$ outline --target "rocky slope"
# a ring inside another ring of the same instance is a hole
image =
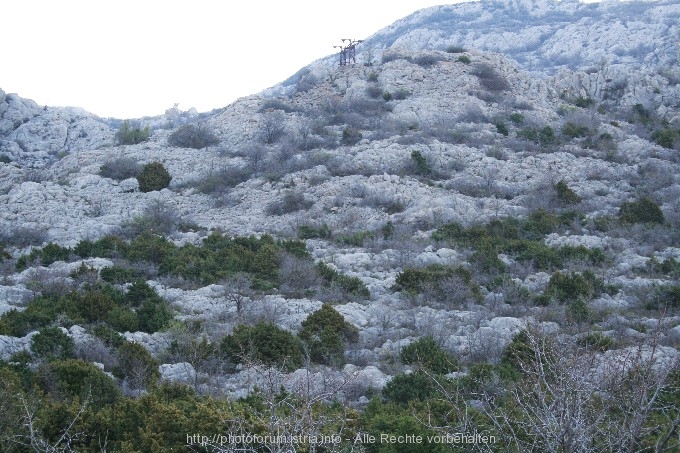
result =
[[[335,300],[337,310],[361,331],[359,343],[346,353],[346,373],[364,370],[366,389],[382,386],[395,371],[393,360],[401,346],[423,335],[432,335],[445,349],[464,359],[497,361],[514,334],[528,324],[575,338],[578,329],[603,331],[623,347],[656,334],[668,346],[678,347],[680,319],[672,309],[660,322],[649,304],[658,286],[677,285],[678,276],[644,271],[651,261],[680,260],[678,127],[680,91],[675,74],[678,2],[604,4],[492,2],[429,8],[398,22],[361,43],[357,66],[337,67],[332,57],[316,62],[280,86],[240,100],[199,122],[219,139],[219,145],[197,150],[168,145],[169,129],[155,127],[149,141],[132,145],[115,145],[115,130],[106,122],[83,112],[46,108],[0,91],[0,153],[7,157],[0,167],[0,230],[10,257],[3,261],[0,310],[22,309],[36,293],[36,280],[53,279],[76,285],[70,274],[82,264],[79,258],[16,271],[15,262],[33,248],[52,242],[68,247],[125,230],[125,224],[148,215],[154,205],[175,216],[167,236],[177,244],[199,244],[212,230],[235,236],[271,234],[278,238],[296,238],[304,227],[327,227],[333,234],[305,241],[313,258],[361,280],[370,291],[370,297]],[[548,247],[571,245],[602,250],[607,260],[591,268],[619,291],[587,298],[593,321],[576,329],[559,303],[546,306],[512,299],[518,288],[538,296],[548,287],[552,272],[580,271],[589,267],[576,259],[556,268],[539,269],[510,254],[499,254],[512,284],[496,286],[493,273],[479,267],[472,248],[432,239],[432,232],[447,224],[484,225],[493,219],[524,218],[539,208],[556,215],[575,210],[576,219],[542,238]],[[243,319],[225,300],[225,287],[219,284],[198,287],[162,278],[150,269],[148,281],[172,306],[179,320],[203,320],[206,334],[217,341]],[[396,278],[404,270],[435,264],[468,268],[481,286],[481,301],[441,303],[424,294],[413,296],[394,288]],[[267,319],[292,332],[323,302],[315,297],[292,297],[276,288],[252,302],[250,319]],[[101,175],[102,165],[123,158],[141,163],[161,161],[173,177],[168,189],[141,193],[135,178],[115,180]],[[624,225],[617,220],[622,204],[649,196],[659,205],[665,220],[661,225]],[[146,345],[157,357],[166,359],[172,333],[127,332],[125,337]],[[253,382],[246,369],[210,385],[240,396]],[[3,360],[30,346],[29,337],[0,336],[0,350]],[[196,371],[183,362],[162,365],[165,377],[190,380]],[[64,324],[77,343],[87,343],[87,329]],[[566,203],[554,187],[563,181],[579,200]],[[103,258],[89,258],[84,264],[99,269],[115,263]],[[677,349],[663,348],[664,357],[677,357]],[[658,140],[666,130],[671,142]]]

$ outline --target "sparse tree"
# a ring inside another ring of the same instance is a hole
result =
[[[171,134],[168,138],[168,144],[172,146],[187,148],[200,149],[213,146],[219,143],[219,140],[206,124],[188,124],[180,127]]]
[[[252,281],[251,277],[245,273],[241,272],[235,274],[222,282],[224,298],[235,306],[238,316],[240,317],[246,303],[255,295],[255,291],[251,289]]]
[[[276,142],[285,134],[286,126],[285,114],[281,111],[277,111],[265,112],[262,116],[259,124],[258,135],[263,142],[267,144],[272,144]]]

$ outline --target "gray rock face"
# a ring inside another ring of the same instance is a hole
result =
[[[60,153],[77,152],[111,145],[115,132],[100,118],[79,109],[67,108],[40,107],[34,101],[21,98],[14,94],[6,94],[2,91],[0,95],[0,152],[14,160],[20,160],[25,163],[30,162],[42,167],[46,161]]]

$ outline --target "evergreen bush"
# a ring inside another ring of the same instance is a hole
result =
[[[313,362],[330,365],[340,365],[344,363],[344,352],[346,344],[357,342],[359,338],[358,329],[344,320],[343,316],[339,313],[329,304],[323,304],[322,308],[310,314],[302,323],[302,328],[298,335],[308,348],[310,357]]]
[[[151,134],[149,126],[143,128],[139,125],[129,120],[125,120],[120,127],[116,134],[116,139],[119,145],[134,145],[148,140]]]
[[[411,365],[416,365],[430,372],[437,374],[447,374],[458,369],[458,362],[439,346],[437,345],[432,337],[424,337],[404,347],[401,351],[401,359],[404,364]]]
[[[621,222],[630,224],[637,223],[656,223],[661,224],[665,221],[663,213],[658,204],[649,198],[644,197],[636,201],[630,202],[625,202],[621,205],[618,216]]]
[[[142,170],[137,176],[137,178],[139,185],[139,190],[142,192],[148,192],[161,190],[168,187],[172,178],[161,162],[152,162],[145,165]]]
[[[299,340],[291,333],[271,323],[260,322],[252,326],[241,324],[235,327],[232,334],[223,338],[220,348],[233,363],[253,363],[282,368],[288,371],[292,371],[302,366],[302,355]]]

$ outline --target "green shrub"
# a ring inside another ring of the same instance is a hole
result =
[[[86,401],[94,407],[100,408],[105,405],[113,404],[123,397],[115,382],[101,370],[92,364],[81,360],[70,359],[52,362],[46,366],[42,374],[44,387],[49,389],[56,387],[56,391],[63,396],[76,397],[82,401]]]
[[[158,368],[158,363],[142,344],[125,341],[118,347],[117,353],[118,361],[118,366],[113,369],[113,374],[117,377],[125,380],[129,389],[139,391],[144,389],[151,384],[157,381],[160,375]]]
[[[510,121],[517,125],[523,124],[524,120],[524,116],[520,113],[516,112],[509,115],[509,117]]]
[[[156,264],[161,264],[169,254],[176,250],[174,244],[164,237],[156,234],[150,231],[144,231],[132,241],[125,249],[125,257],[131,261],[135,262],[142,261],[147,261]]]
[[[672,149],[678,134],[674,130],[666,128],[666,129],[654,131],[651,136],[654,141],[661,146],[665,148]]]
[[[326,239],[330,238],[332,233],[329,227],[325,223],[318,227],[313,226],[309,225],[302,225],[298,227],[298,237],[301,239],[312,239],[319,238]]]
[[[383,396],[389,401],[405,405],[412,401],[423,401],[436,395],[437,391],[432,379],[419,369],[418,371],[408,374],[401,374],[396,376],[386,384],[382,391]]]
[[[413,294],[416,294],[422,291],[425,284],[440,280],[450,276],[453,272],[450,267],[439,265],[431,265],[424,268],[409,268],[405,269],[397,275],[395,282],[395,286],[397,290]]]
[[[456,45],[451,45],[447,47],[445,51],[448,53],[462,53],[466,51],[462,46]]]
[[[120,127],[116,134],[116,139],[119,145],[131,145],[141,143],[149,139],[151,132],[148,126],[142,128],[137,124],[135,124],[129,120],[125,120]]]
[[[139,277],[139,273],[133,269],[123,267],[115,265],[110,267],[105,267],[100,270],[99,274],[102,280],[114,284],[121,284],[133,281],[134,280]]]
[[[117,258],[125,255],[128,250],[128,244],[122,239],[113,235],[107,235],[94,242],[87,240],[81,240],[72,251],[81,258],[93,257],[108,258]]]
[[[148,333],[153,333],[166,327],[173,318],[171,311],[167,303],[162,299],[148,299],[142,303],[141,307],[138,308],[136,312],[138,321],[139,330]]]
[[[346,344],[357,342],[359,338],[358,329],[344,320],[343,316],[339,313],[329,304],[323,304],[322,308],[310,314],[302,323],[302,327],[299,333],[299,337],[308,347],[310,358],[313,362],[330,365],[340,365],[344,363],[344,352]]]
[[[553,186],[557,196],[558,200],[565,204],[577,204],[582,201],[581,197],[576,194],[567,184],[563,179]]]
[[[522,330],[515,335],[503,352],[501,359],[501,364],[512,368],[520,372],[524,370],[525,366],[534,362],[536,358],[536,352],[528,332],[526,330]]]
[[[393,95],[390,93],[391,92],[385,91],[382,96],[384,101],[388,102],[392,100],[393,99]]]
[[[648,124],[651,120],[651,114],[642,104],[638,103],[633,106],[633,112],[643,124]]]
[[[637,223],[655,223],[662,224],[665,220],[659,205],[652,200],[646,197],[644,197],[636,201],[630,202],[625,202],[621,205],[618,216],[621,222],[630,224]]]
[[[365,240],[370,239],[374,237],[373,233],[369,231],[359,231],[351,234],[339,235],[335,236],[335,241],[340,244],[350,246],[363,247]]]
[[[673,285],[663,285],[656,289],[655,300],[656,304],[648,304],[650,309],[668,308],[675,309],[680,308],[680,284],[675,284]]]
[[[383,236],[383,240],[384,238],[386,240],[391,239],[395,232],[395,227],[392,221],[388,221],[380,230]]]
[[[354,127],[348,126],[343,129],[341,142],[345,145],[353,145],[359,142],[363,137],[361,131]]]
[[[27,268],[39,259],[39,264],[42,266],[48,266],[57,261],[63,261],[68,262],[71,254],[71,249],[66,247],[62,247],[57,244],[50,243],[42,248],[34,248],[29,255],[22,255],[17,261],[15,268],[19,271],[23,270]]]
[[[506,124],[503,121],[499,121],[495,123],[498,133],[502,134],[504,136],[508,136],[509,134],[509,130]]]
[[[669,257],[660,262],[656,257],[652,257],[646,264],[644,271],[648,274],[666,276],[675,279],[680,279],[680,263],[673,257]]]
[[[307,250],[305,241],[295,240],[281,240],[277,243],[279,247],[289,253],[298,258],[304,258],[308,259],[311,258],[311,254]]]
[[[431,174],[431,169],[428,163],[426,158],[419,151],[415,150],[411,154],[411,158],[414,165],[416,174],[423,176]]]
[[[437,264],[433,264],[422,268],[407,268],[398,274],[395,281],[394,290],[401,291],[413,295],[427,292],[431,297],[440,302],[451,301],[452,296],[451,291],[455,288],[457,295],[474,299],[479,300],[481,296],[480,289],[473,279],[470,271],[460,266],[453,268]]]
[[[574,105],[581,108],[586,108],[592,106],[596,102],[591,98],[579,97],[574,100]]]
[[[30,349],[33,355],[46,360],[59,360],[73,357],[74,351],[74,341],[58,327],[46,327],[41,329],[38,333],[31,338],[31,342]]]
[[[127,304],[133,307],[139,307],[148,300],[157,301],[161,299],[155,289],[148,285],[145,281],[137,280],[129,286],[124,299]]]
[[[92,327],[91,332],[93,335],[100,339],[109,347],[117,348],[127,341],[125,339],[119,332],[104,324],[99,324]]]
[[[605,292],[610,293],[615,293],[616,289],[612,286],[604,284],[602,280],[596,277],[592,271],[587,270],[581,273],[575,272],[568,274],[564,274],[557,272],[551,276],[544,294],[562,303],[574,302],[580,299],[589,300],[600,295]]]
[[[566,315],[568,320],[574,323],[579,324],[587,323],[592,321],[592,313],[586,301],[581,298],[579,298],[568,303],[566,309]]]
[[[578,137],[586,137],[592,133],[588,127],[571,122],[567,122],[562,128],[562,133],[566,138],[572,139]]]
[[[219,144],[219,140],[215,135],[208,127],[204,125],[188,124],[181,126],[168,136],[168,144],[171,146],[184,148],[201,149]]]
[[[234,363],[253,363],[282,368],[288,371],[292,371],[302,366],[303,360],[299,340],[291,333],[271,323],[260,322],[252,326],[241,324],[235,327],[233,333],[222,340],[220,348]]]
[[[432,373],[439,374],[445,374],[458,370],[458,364],[456,359],[452,357],[445,351],[437,345],[432,337],[424,337],[404,347],[401,351],[401,359],[404,364],[411,365],[416,365]]]
[[[165,168],[160,162],[152,162],[145,165],[142,170],[137,176],[140,192],[148,192],[162,190],[168,186],[172,178],[171,176]]]
[[[577,339],[577,344],[589,350],[593,350],[603,352],[607,350],[613,349],[614,345],[614,339],[607,335],[600,332],[592,332]]]
[[[546,126],[540,129],[532,128],[525,128],[518,132],[517,135],[528,140],[540,145],[544,146],[548,146],[557,143],[557,138],[554,131],[551,126]]]
[[[99,276],[98,270],[94,267],[88,266],[82,260],[79,267],[69,273],[69,277],[78,280],[92,281],[92,280],[96,281]]]
[[[368,289],[358,277],[349,277],[331,268],[322,262],[318,262],[316,266],[317,273],[321,277],[330,285],[337,285],[345,292],[350,295],[365,298],[369,297],[370,293]]]
[[[104,320],[107,318],[109,312],[116,304],[111,295],[101,291],[92,290],[88,290],[82,293],[76,293],[69,296],[77,308],[77,316],[87,322],[92,323]]]
[[[135,332],[139,331],[139,319],[136,312],[128,308],[117,306],[108,312],[108,315],[106,321],[110,327],[119,332]]]
[[[464,64],[469,64],[471,63],[471,59],[468,57],[464,55],[463,56],[459,56],[456,61],[460,62]]]

